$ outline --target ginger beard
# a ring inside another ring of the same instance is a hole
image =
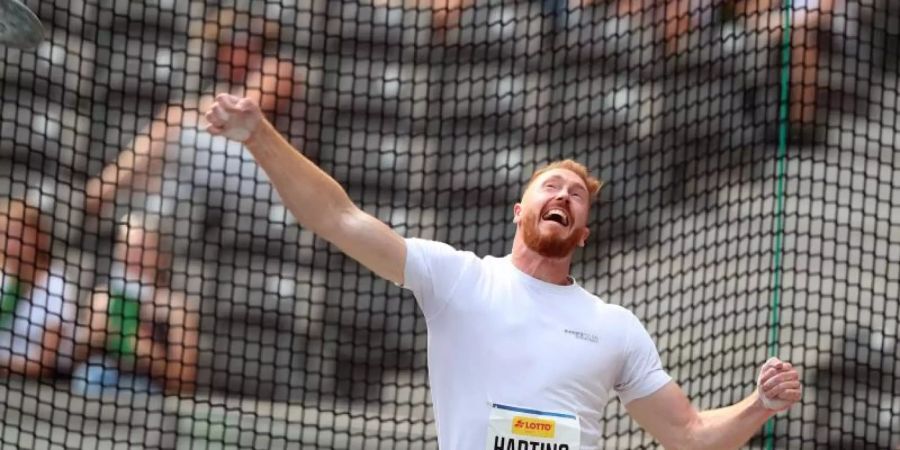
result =
[[[560,225],[548,225],[552,227],[560,226],[559,230],[546,231],[542,232],[541,227],[541,222],[544,221],[538,213],[532,209],[524,209],[520,223],[522,230],[524,243],[531,249],[542,256],[550,258],[561,258],[569,256],[581,242],[581,234],[574,229],[562,229]]]

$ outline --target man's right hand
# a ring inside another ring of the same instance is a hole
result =
[[[214,135],[221,135],[236,141],[245,142],[251,138],[264,118],[262,113],[257,103],[247,98],[242,98],[227,94],[219,94],[213,103],[205,114],[206,119],[210,125],[207,130]]]

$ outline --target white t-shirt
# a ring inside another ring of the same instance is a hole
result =
[[[76,285],[66,282],[64,278],[65,264],[54,262],[51,266],[48,273],[44,275],[32,286],[20,286],[20,300],[17,304],[9,328],[0,328],[0,365],[6,365],[12,355],[25,355],[32,360],[39,360],[42,350],[43,337],[46,328],[59,329],[62,335],[57,350],[57,366],[69,365],[74,348],[72,339],[78,308],[77,302],[78,290]],[[0,280],[6,290],[14,278],[0,271]]]
[[[672,379],[662,368],[657,350],[649,335],[636,317],[623,307],[606,303],[574,283],[565,287],[547,283],[519,271],[508,258],[479,258],[471,252],[458,251],[445,244],[417,239],[407,239],[407,258],[405,268],[405,287],[412,291],[425,315],[428,331],[428,362],[439,447],[450,450],[477,450],[485,447],[491,403],[575,415],[581,423],[581,448],[587,450],[599,449],[602,433],[603,411],[614,393],[625,403],[652,394]]]

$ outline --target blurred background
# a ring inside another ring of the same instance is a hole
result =
[[[427,379],[425,323],[411,295],[365,270],[296,224],[244,149],[204,133],[198,114],[216,91],[256,95],[283,135],[347,188],[354,201],[404,234],[443,241],[481,255],[507,253],[513,240],[512,208],[532,170],[556,158],[575,158],[607,182],[592,216],[592,240],[577,257],[573,275],[590,292],[635,311],[656,341],[665,366],[701,409],[734,403],[751,392],[774,325],[779,329],[779,355],[801,367],[805,400],[775,421],[775,448],[885,449],[900,446],[900,77],[900,4],[892,0],[823,0],[790,6],[791,37],[785,36],[785,5],[773,0],[360,0],[204,1],[25,0],[44,23],[46,41],[33,51],[0,47],[0,196],[25,200],[52,219],[53,258],[65,263],[65,280],[78,288],[79,321],[91,308],[94,288],[114,284],[120,225],[146,229],[171,256],[164,286],[190,299],[176,308],[197,314],[196,362],[195,389],[172,394],[155,375],[121,373],[110,384],[96,381],[97,357],[42,379],[10,375],[0,383],[2,448],[227,448],[436,449]],[[614,401],[606,413],[604,448],[657,448]],[[781,285],[774,284],[779,149],[785,150],[783,263]],[[780,322],[772,325],[770,304],[777,289],[780,296]]]

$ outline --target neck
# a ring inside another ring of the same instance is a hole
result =
[[[563,285],[568,285],[572,283],[569,276],[572,256],[571,254],[561,258],[549,258],[538,253],[526,245],[519,232],[517,233],[514,240],[511,257],[513,265],[521,271],[535,278],[552,284]]]

